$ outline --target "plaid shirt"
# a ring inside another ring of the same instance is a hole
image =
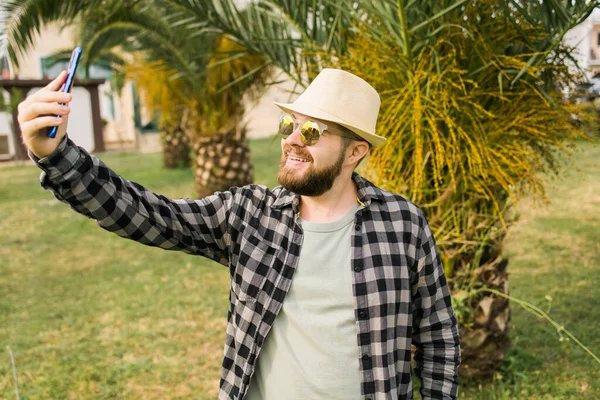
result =
[[[43,171],[41,175],[42,186],[80,213],[96,220],[102,228],[143,244],[207,257],[229,267],[231,280],[230,298],[219,399],[243,399],[255,368],[257,356],[290,288],[303,241],[303,232],[297,221],[299,197],[281,186],[271,190],[261,185],[250,185],[215,194],[199,200],[188,199],[172,200],[154,193],[117,175],[98,159],[65,139],[54,153],[40,160],[32,157]],[[457,368],[460,361],[457,324],[439,255],[430,229],[422,211],[406,199],[382,190],[355,174],[353,178],[357,186],[359,199],[363,203],[355,215],[351,259],[357,338],[359,349],[363,399],[412,399],[411,344],[415,345],[415,373],[422,380],[421,392],[424,398],[456,398],[458,387]]]

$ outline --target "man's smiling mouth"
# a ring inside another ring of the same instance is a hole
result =
[[[288,159],[289,159],[293,161],[302,162],[308,162],[308,160],[301,158],[293,156],[288,154]]]

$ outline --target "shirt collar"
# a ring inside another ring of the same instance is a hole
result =
[[[357,186],[358,198],[366,207],[370,206],[372,201],[384,201],[384,195],[382,190],[366,179],[362,177],[355,172],[353,172],[352,178],[356,185]],[[295,193],[288,190],[281,186],[276,199],[271,206],[273,208],[280,209],[285,207],[292,206],[294,212],[298,212],[299,196]]]

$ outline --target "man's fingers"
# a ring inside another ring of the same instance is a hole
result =
[[[59,76],[45,87],[25,98],[19,105],[19,111],[30,104],[38,102],[50,102],[67,103],[71,101],[72,97],[71,93],[63,93],[57,89],[64,86],[64,81],[66,77],[66,73],[64,70]]]
[[[44,89],[55,91],[59,90],[59,88],[63,85],[65,81],[67,76],[67,72],[66,71],[62,71],[57,78],[56,78],[47,85]]]
[[[50,103],[39,102],[28,105],[30,106],[22,108],[19,114],[19,121],[22,123],[27,122],[36,118],[40,116],[49,115],[65,115],[69,113],[69,107],[61,105],[57,103]]]
[[[41,102],[47,102],[68,103],[71,101],[72,97],[71,93],[66,93],[53,91],[39,91],[28,98],[30,103]]]
[[[21,125],[21,129],[24,134],[30,136],[38,131],[43,128],[46,128],[52,126],[56,126],[60,125],[63,121],[62,119],[54,116],[46,116],[42,117],[39,117],[32,120]]]
[[[25,109],[29,107],[33,104],[42,102],[51,103],[61,103],[68,104],[72,99],[72,95],[69,93],[67,93],[52,91],[41,90],[27,97],[19,106],[19,112],[21,112]]]

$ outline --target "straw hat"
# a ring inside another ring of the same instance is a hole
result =
[[[323,69],[308,87],[293,103],[285,104],[273,102],[285,112],[294,112],[306,115],[320,120],[334,122],[347,128],[363,138],[375,148],[383,144],[387,139],[376,134],[376,125],[380,104],[380,99],[376,90],[364,80],[348,72],[337,69]]]

